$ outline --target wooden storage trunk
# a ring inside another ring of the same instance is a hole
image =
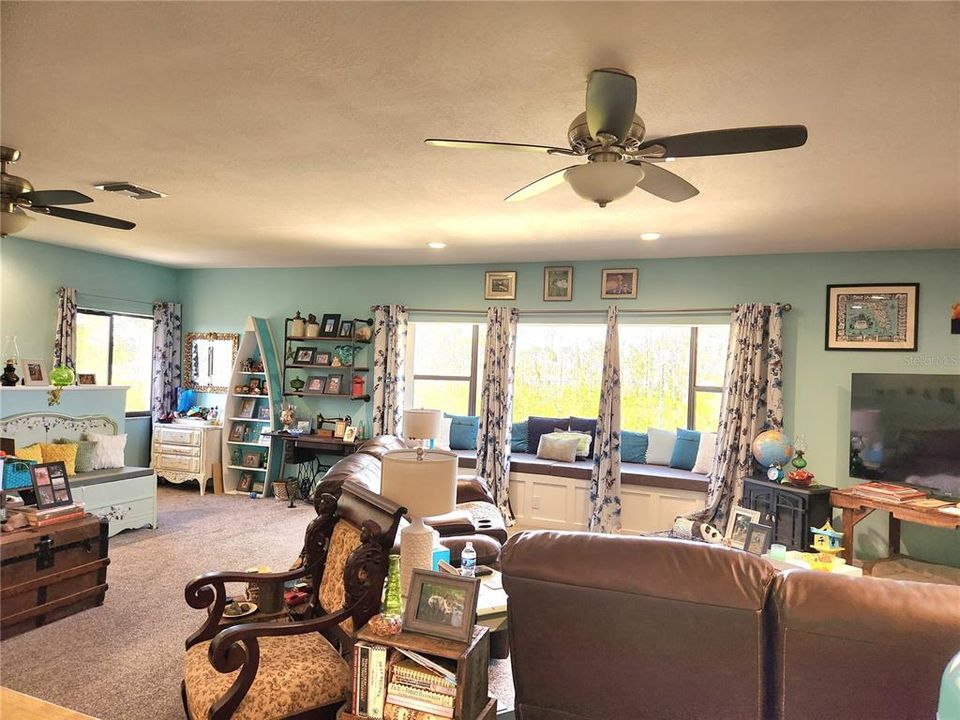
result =
[[[9,637],[61,618],[102,604],[107,589],[106,574],[108,563],[108,523],[95,516],[88,515],[84,518],[37,528],[25,529],[0,535],[0,636]]]

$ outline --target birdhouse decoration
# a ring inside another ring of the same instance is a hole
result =
[[[814,537],[812,547],[816,551],[836,557],[844,549],[841,545],[843,533],[834,531],[829,520],[820,528],[815,528],[811,527],[810,530]]]

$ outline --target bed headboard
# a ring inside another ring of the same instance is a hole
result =
[[[116,435],[119,427],[115,421],[104,415],[90,415],[74,417],[61,414],[40,412],[15,415],[0,419],[0,437],[13,438],[18,448],[35,443],[51,443],[58,439],[77,440],[85,433]]]

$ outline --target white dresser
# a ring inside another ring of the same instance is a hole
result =
[[[221,462],[221,426],[184,424],[174,422],[170,424],[155,423],[153,427],[153,436],[151,466],[155,469],[157,476],[177,484],[192,480],[198,481],[201,495],[205,492],[207,481],[213,477],[213,465]]]

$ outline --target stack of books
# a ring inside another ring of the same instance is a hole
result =
[[[84,503],[80,502],[67,505],[54,507],[41,510],[34,506],[28,506],[17,508],[12,508],[10,512],[15,512],[24,516],[31,527],[42,527],[54,524],[83,518],[86,514]]]
[[[909,486],[878,482],[870,482],[854,486],[849,490],[855,495],[869,499],[896,503],[900,503],[926,497],[925,492]]]
[[[391,664],[390,680],[387,690],[386,701],[390,710],[389,720],[431,720],[435,717],[440,718],[452,718],[456,691],[456,682],[409,659],[404,659]],[[390,706],[414,711],[415,714],[400,712]]]
[[[421,655],[405,649],[389,649],[381,645],[360,641],[354,646],[353,669],[353,690],[350,712],[359,717],[381,720],[448,720],[453,717],[457,689],[456,676],[444,667]]]
[[[355,715],[362,717],[380,719],[384,718],[384,710],[387,666],[387,648],[383,646],[361,641],[355,644],[353,654],[353,675],[351,712]]]

